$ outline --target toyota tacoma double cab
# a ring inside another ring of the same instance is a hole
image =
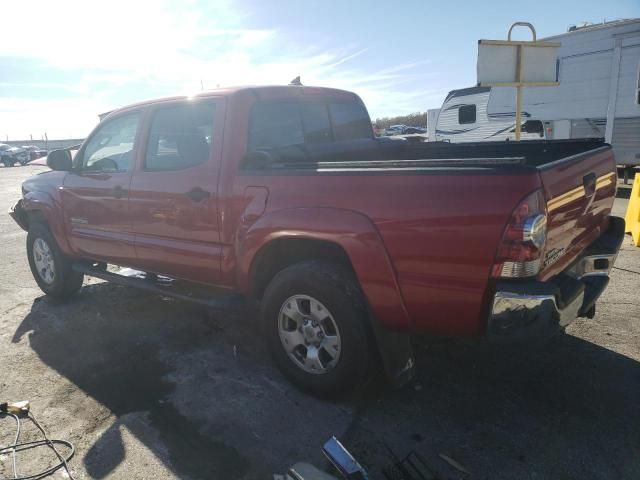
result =
[[[596,301],[605,288],[624,234],[624,220],[610,215],[616,191],[616,167],[611,147],[598,139],[465,144],[421,143],[375,139],[365,106],[356,94],[341,90],[302,86],[274,86],[220,89],[186,97],[165,98],[132,105],[110,112],[87,138],[74,157],[66,150],[53,151],[47,159],[51,170],[27,179],[11,215],[27,233],[28,260],[35,280],[47,295],[63,299],[82,288],[84,274],[220,306],[233,297],[247,299],[260,308],[260,326],[278,367],[298,387],[322,396],[352,390],[380,366],[394,383],[403,383],[414,371],[410,334],[485,338],[493,342],[527,341],[559,331],[575,318],[594,316]],[[163,276],[193,287],[186,295],[153,280]],[[118,273],[106,265],[126,267],[142,275]]]

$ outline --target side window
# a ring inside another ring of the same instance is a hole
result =
[[[476,105],[474,104],[472,105],[464,105],[459,107],[458,112],[458,124],[470,124],[476,122]]]
[[[257,103],[253,108],[251,112],[249,126],[249,150],[266,149],[303,144],[305,140],[302,125],[299,108],[298,104],[293,102],[283,102],[281,103]]]
[[[327,107],[325,103],[302,103],[300,107],[304,131],[305,143],[322,143],[329,142],[333,140],[331,132],[329,117]]]
[[[139,122],[140,113],[133,113],[118,117],[101,125],[89,141],[83,153],[82,164],[82,170],[91,171],[124,171],[128,170],[132,162],[134,142]]]
[[[211,148],[213,140],[213,128],[215,113],[215,104],[198,102],[160,108],[154,115],[149,134],[145,159],[145,170],[178,170],[207,162],[210,157]]]
[[[336,141],[366,138],[373,138],[372,128],[368,114],[362,105],[357,102],[347,102],[343,103],[330,103],[329,106],[334,129],[335,139]]]

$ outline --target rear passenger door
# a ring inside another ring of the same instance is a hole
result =
[[[219,173],[224,113],[224,100],[203,99],[162,103],[152,108],[148,115],[140,160],[132,177],[129,205],[138,266],[148,271],[199,282],[215,284],[219,281],[222,250],[218,225],[217,186]]]

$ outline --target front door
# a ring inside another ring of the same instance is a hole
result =
[[[135,144],[140,118],[140,112],[123,114],[107,120],[94,131],[75,157],[73,171],[66,176],[61,194],[65,225],[71,247],[75,255],[94,260],[101,260],[116,264],[131,265],[135,260],[134,236],[131,232],[128,211],[128,201],[132,167],[134,163]]]
[[[217,187],[224,115],[222,100],[210,99],[191,99],[164,103],[153,108],[150,112],[144,139],[144,149],[131,181],[129,205],[138,264],[142,269],[194,281],[213,284],[218,283],[220,276],[221,251],[217,207]]]

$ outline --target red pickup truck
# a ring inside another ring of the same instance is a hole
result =
[[[616,190],[615,162],[610,146],[598,140],[507,142],[468,144],[429,143],[419,144],[375,138],[366,109],[355,93],[300,85],[225,89],[140,103],[111,112],[88,137],[73,159],[67,150],[52,152],[47,161],[52,170],[24,181],[22,197],[10,214],[27,232],[28,259],[35,279],[45,294],[63,299],[81,288],[84,274],[220,306],[235,295],[258,301],[261,320],[246,318],[263,334],[280,369],[295,385],[317,394],[331,394],[356,386],[379,364],[398,383],[414,372],[409,334],[481,337],[497,342],[525,340],[559,331],[576,317],[592,317],[624,236],[624,220],[610,216]],[[154,279],[166,277],[189,282],[200,294],[184,295]],[[107,263],[146,273],[145,278],[115,273]]]

